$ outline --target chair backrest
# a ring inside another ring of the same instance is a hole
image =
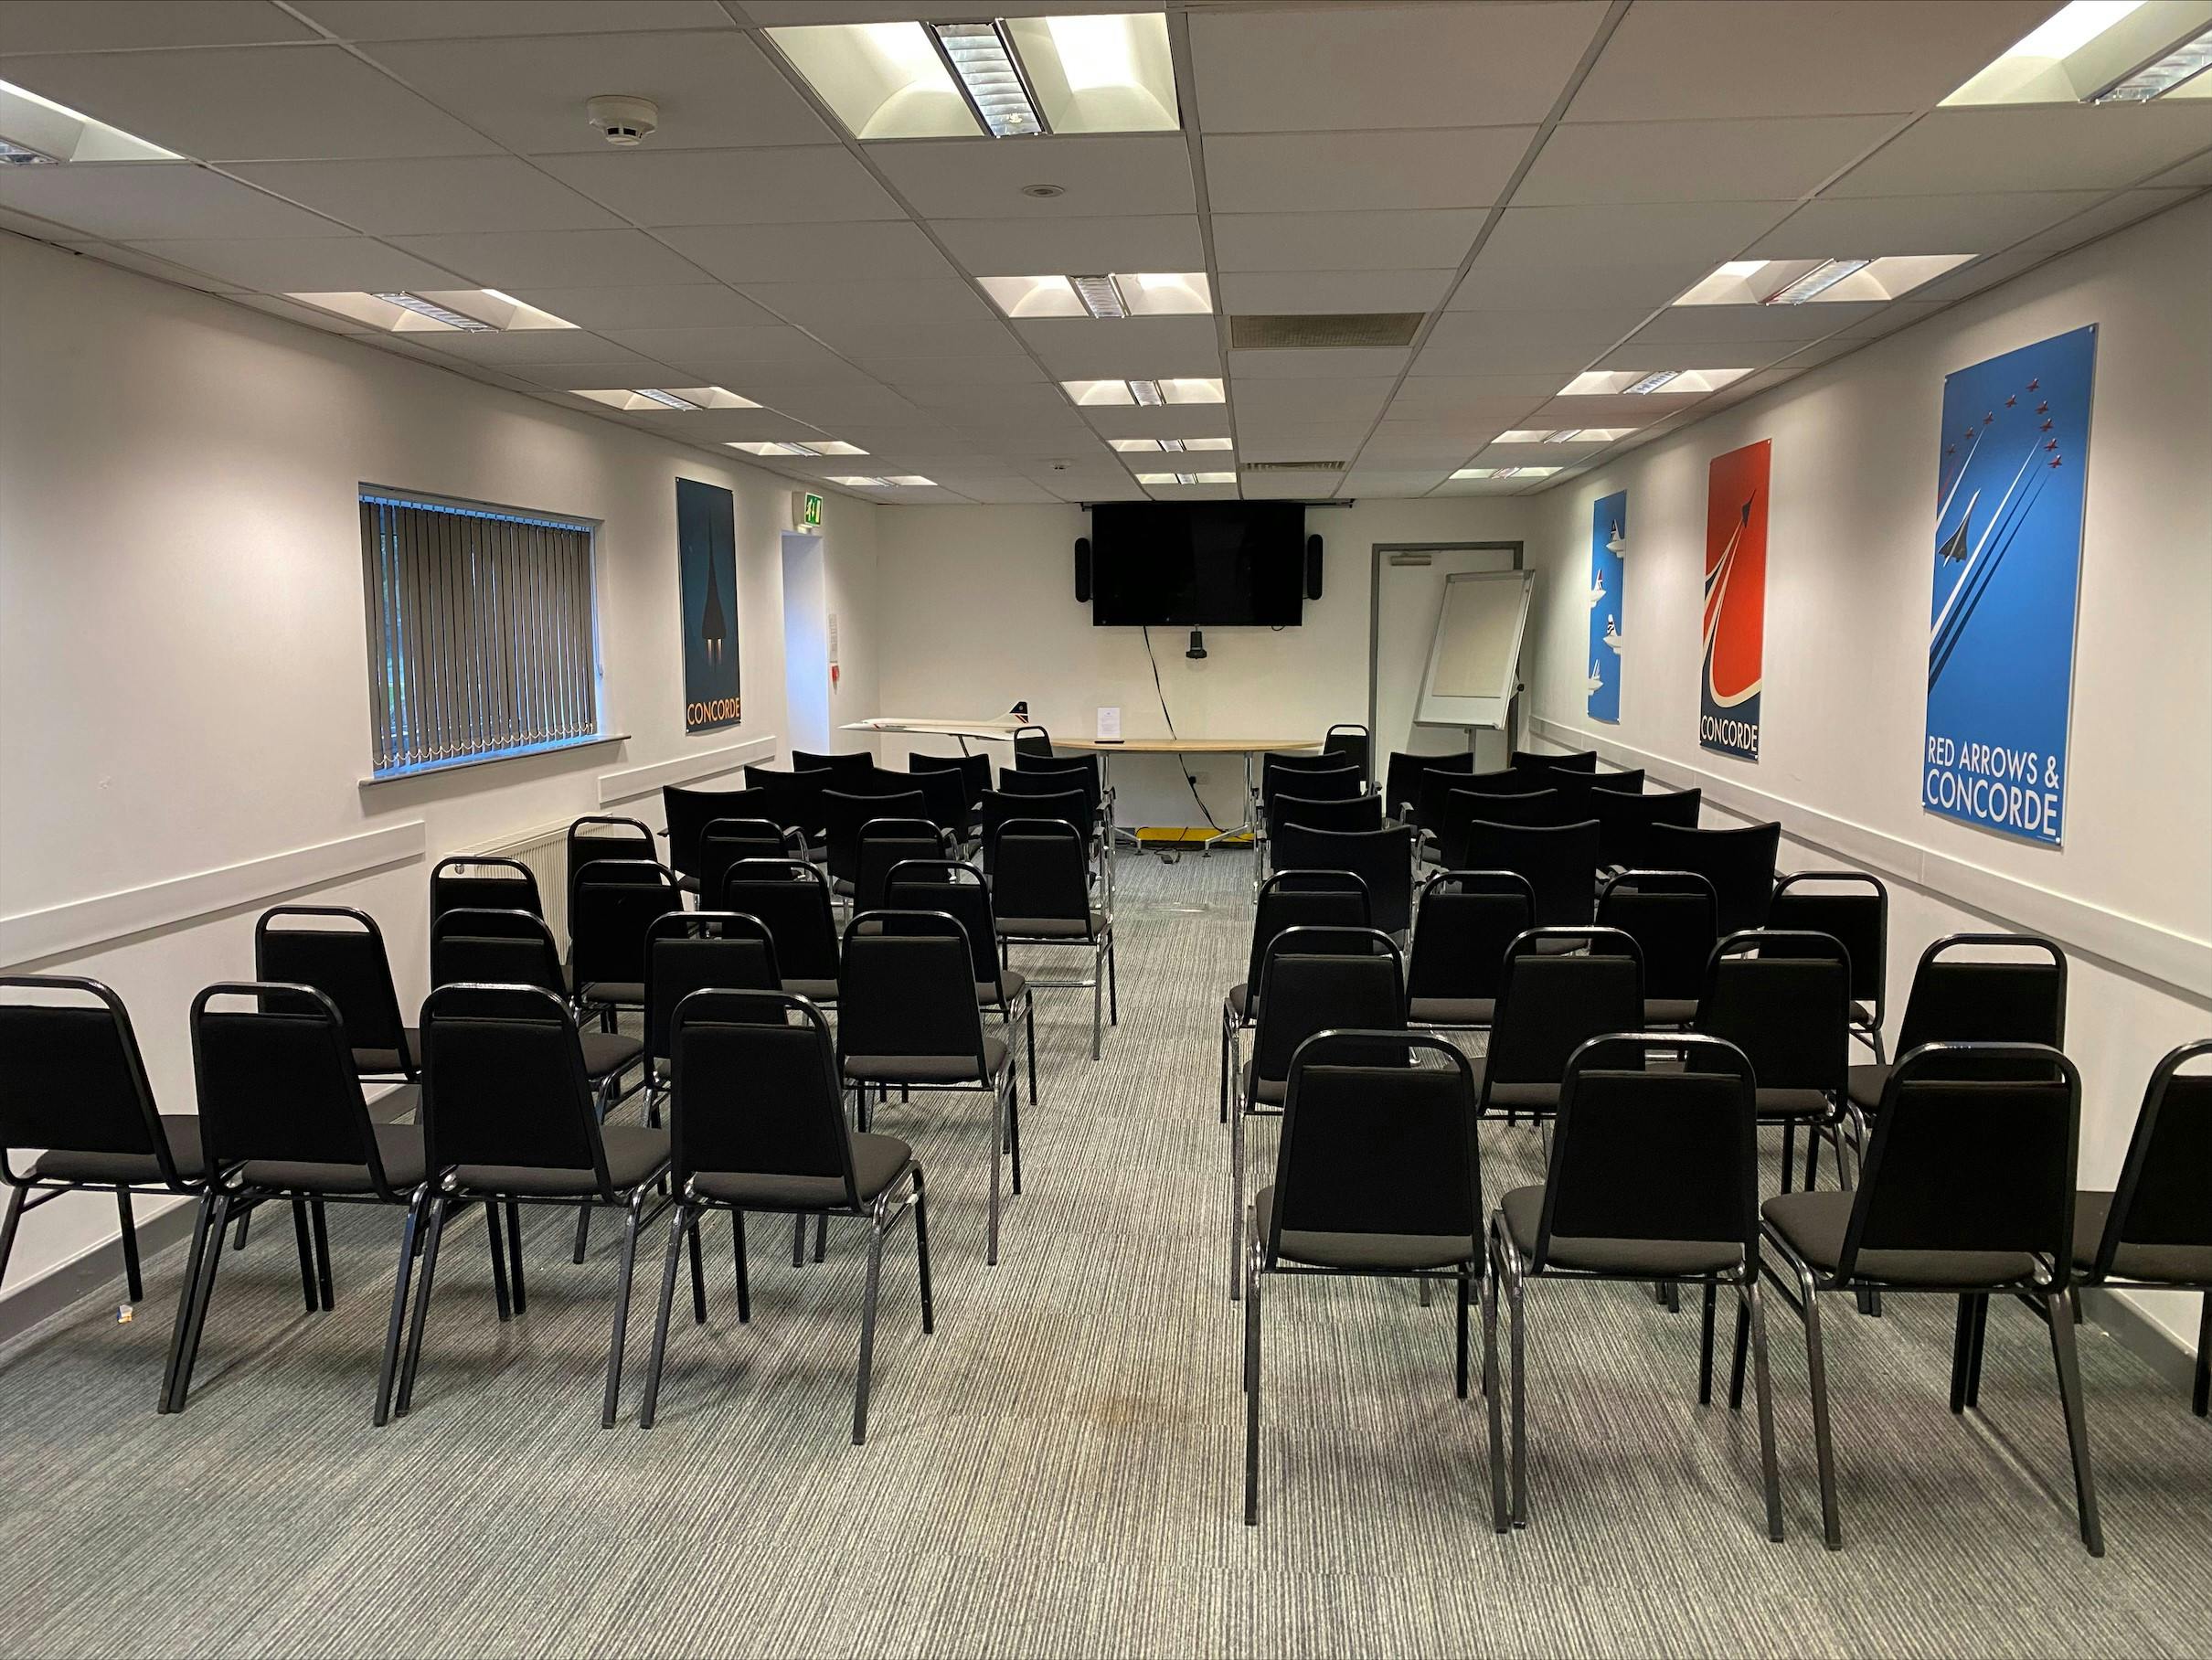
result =
[[[1593,1038],[1640,1031],[1643,1024],[1643,978],[1641,960],[1633,939],[1617,930],[1587,926],[1577,928],[1537,928],[1525,932],[1506,947],[1496,1010],[1482,1081],[1485,1106],[1494,1087],[1502,1084],[1558,1084],[1575,1050]],[[1546,945],[1582,947],[1578,952],[1540,949]]]
[[[535,987],[458,984],[435,987],[422,1006],[420,1020],[424,1059],[420,1118],[431,1182],[458,1165],[591,1171],[601,1197],[614,1197],[574,1016],[559,998]]]
[[[390,1203],[404,1198],[388,1178],[341,1016],[330,998],[313,987],[261,982],[215,984],[199,993],[191,1005],[189,1022],[202,1147],[210,1169],[254,1160],[366,1167],[375,1195]]]
[[[794,837],[803,848],[804,832],[794,826],[787,830],[769,816],[748,818],[718,818],[707,825],[700,835],[697,875],[702,901],[710,903],[720,892],[730,867],[745,859],[780,859],[795,855]]]
[[[1450,794],[1457,791],[1484,794],[1529,794],[1547,788],[1545,781],[1535,773],[1503,771],[1478,773],[1469,769],[1430,767],[1420,775],[1415,785],[1415,818],[1422,828],[1434,834],[1441,827]]]
[[[1324,736],[1322,754],[1328,757],[1341,757],[1350,761],[1359,768],[1364,782],[1372,783],[1372,733],[1367,726],[1356,723],[1336,723],[1330,727]]]
[[[1081,834],[1072,825],[1058,819],[1016,818],[1005,820],[986,847],[996,910],[1002,918],[1021,920],[1044,919],[1083,921],[1086,939],[1091,936],[1087,848]]]
[[[100,982],[78,976],[0,974],[0,992],[29,993],[29,999],[0,998],[0,1160],[10,1147],[107,1154],[154,1155],[165,1186],[182,1190],[127,1009],[115,993]]]
[[[1592,774],[1575,770],[1556,768],[1539,771],[1536,775],[1547,792],[1557,798],[1558,816],[1552,822],[1577,822],[1595,816],[1590,803],[1597,782]]]
[[[1291,1060],[1268,1237],[1262,1242],[1268,1262],[1276,1261],[1282,1232],[1418,1235],[1467,1240],[1470,1255],[1478,1257],[1484,1227],[1475,1088],[1468,1060],[1457,1048],[1431,1036],[1386,1029],[1323,1031],[1300,1043]],[[1378,1064],[1378,1049],[1405,1055],[1407,1064]]]
[[[541,918],[545,911],[535,873],[519,860],[505,857],[463,855],[442,858],[433,868],[430,880],[430,910],[432,921],[444,911],[459,908],[526,910]]]
[[[822,872],[803,860],[744,860],[731,867],[723,882],[721,909],[755,917],[766,926],[775,945],[780,974],[786,980],[834,981],[837,975],[837,937],[829,883]]]
[[[824,792],[823,803],[826,821],[827,867],[832,877],[850,882],[857,881],[860,832],[864,825],[877,819],[927,820],[927,801],[918,789],[896,795],[854,794],[834,789]]]
[[[1502,988],[1506,949],[1534,924],[1534,893],[1526,878],[1512,871],[1448,870],[1430,878],[1423,887],[1409,964],[1409,997],[1477,1000],[1497,998]]]
[[[2114,1194],[2094,1268],[2095,1278],[2110,1277],[2120,1245],[2212,1249],[2212,1073],[2182,1070],[2185,1066],[2212,1058],[2212,1039],[2201,1039],[2171,1050],[2154,1069]]]
[[[964,776],[956,770],[925,768],[902,774],[920,793],[926,803],[926,815],[939,827],[963,844],[972,833],[973,812]]]
[[[707,825],[718,819],[759,817],[766,803],[754,792],[733,790],[698,790],[663,786],[664,815],[667,832],[666,864],[685,876],[701,878],[700,836]]]
[[[1602,778],[1591,790],[1590,807],[1601,826],[1601,857],[1605,864],[1624,867],[1650,867],[1654,861],[1647,841],[1651,826],[1661,824],[1695,827],[1701,809],[1700,789],[1649,793],[1615,790]]]
[[[1377,930],[1299,926],[1281,931],[1271,941],[1262,962],[1253,1059],[1258,1077],[1271,1080],[1287,1078],[1293,1054],[1309,1037],[1331,1028],[1355,1028],[1370,1032],[1404,1032],[1406,1006],[1402,954],[1388,936]]]
[[[980,1006],[974,993],[973,955],[964,927],[942,911],[858,911],[845,931],[839,985],[837,1050],[840,1059],[853,1056],[956,1059],[972,1061],[972,1073],[952,1081],[988,1080]]]
[[[403,1034],[404,1024],[380,929],[367,912],[347,907],[292,905],[273,907],[261,914],[255,927],[255,979],[314,986],[338,1008],[346,1025],[351,1048],[396,1051],[405,1070],[409,1059]]]
[[[701,892],[712,893],[711,882],[718,882],[720,871],[707,840],[718,825],[733,822],[751,825],[766,825],[780,834],[801,826],[784,824],[779,815],[787,802],[787,794],[772,789],[750,788],[683,793],[693,797],[701,815],[696,825],[689,826],[690,846],[678,849],[676,823],[671,818],[668,861],[674,868],[701,880]],[[693,863],[677,864],[675,857],[681,850]]]
[[[545,920],[526,911],[465,908],[446,911],[433,920],[430,943],[431,984],[468,983],[534,985],[559,997],[567,995],[558,948]]]
[[[1272,856],[1278,870],[1307,869],[1353,872],[1364,882],[1370,910],[1369,925],[1383,932],[1401,936],[1411,924],[1411,868],[1413,827],[1401,825],[1361,830],[1334,830],[1287,823],[1273,844]]]
[[[888,871],[880,904],[882,909],[920,912],[935,911],[951,916],[962,925],[970,945],[974,982],[993,986],[1004,1000],[1002,961],[996,946],[995,917],[991,890],[977,867],[940,857],[920,857],[899,861]]]
[[[1741,931],[1719,941],[1711,952],[1695,1025],[1696,1031],[1732,1043],[1750,1059],[1760,1088],[1819,1090],[1842,1102],[1848,1069],[1850,966],[1845,946],[1832,937],[1815,933],[1768,930]]]
[[[1438,844],[1438,862],[1448,867],[1466,867],[1469,827],[1476,820],[1503,825],[1551,826],[1577,821],[1585,816],[1568,810],[1562,793],[1547,789],[1528,793],[1499,795],[1454,789],[1445,796],[1440,818],[1432,829]]]
[[[1599,1037],[1578,1047],[1566,1064],[1532,1265],[1537,1272],[1546,1267],[1555,1238],[1740,1243],[1749,1268],[1758,1268],[1759,1184],[1752,1063],[1735,1045],[1699,1036],[1628,1034]],[[1681,1056],[1680,1067],[1651,1068],[1655,1050]]]
[[[1905,1052],[1887,1080],[1837,1263],[1837,1277],[1851,1278],[1861,1250],[2037,1252],[2051,1258],[2056,1286],[2070,1282],[2080,1087],[2077,1069],[2057,1048],[2037,1044],[1936,1043]]]
[[[671,1091],[670,1095],[671,1177],[678,1190],[698,1173],[726,1173],[841,1181],[846,1205],[858,1208],[850,1142],[831,1030],[821,1011],[805,999],[764,990],[705,988],[689,993],[673,1008],[670,1025]]]
[[[644,861],[599,860],[586,865],[577,874],[571,897],[570,931],[574,980],[579,991],[593,983],[642,983],[645,938],[652,922],[660,916],[683,910],[682,893],[671,870]]]
[[[1535,752],[1515,750],[1510,752],[1510,765],[1516,769],[1575,771],[1584,772],[1595,772],[1598,757],[1594,750],[1561,752]]]
[[[1366,783],[1363,771],[1335,757],[1284,757],[1269,754],[1262,758],[1268,764],[1262,771],[1261,794],[1263,810],[1270,809],[1281,794],[1294,794],[1308,800],[1349,800],[1365,793]],[[1327,766],[1299,764],[1309,760],[1329,761]]]
[[[675,1011],[690,994],[706,989],[739,990],[781,994],[781,971],[773,939],[765,922],[747,913],[707,910],[673,912],[654,920],[648,931],[643,963],[644,1035],[648,1054],[656,1059],[672,1057],[671,1027]]]
[[[1269,814],[1269,835],[1277,837],[1285,826],[1293,825],[1318,829],[1352,831],[1381,829],[1384,817],[1381,795],[1372,793],[1338,800],[1313,800],[1285,793],[1277,794]]]
[[[1092,823],[1090,807],[1080,791],[1070,790],[1060,793],[1033,796],[987,790],[983,796],[979,820],[985,870],[995,877],[995,846],[1002,830],[1012,822],[1047,820],[1063,823],[1077,830],[1079,836],[1086,835]]]
[[[2058,1048],[2064,1043],[2068,968],[2065,953],[2051,940],[2026,934],[1961,933],[1935,941],[1924,951],[1916,970],[1898,1033],[1898,1054],[1930,1044],[2039,1044]]]
[[[1016,750],[1015,755],[1016,774],[1036,776],[1051,775],[1062,780],[1061,788],[1080,787],[1094,808],[1101,793],[1102,781],[1099,757],[1094,751],[1067,756],[1045,755]]]
[[[973,805],[989,786],[992,766],[990,756],[982,753],[945,756],[909,751],[908,756],[909,771],[917,773],[931,771],[953,771],[962,778],[966,802]]]
[[[856,781],[876,769],[876,761],[873,755],[864,751],[832,754],[813,753],[792,750],[787,754],[792,771],[802,772],[826,772],[838,782]]]
[[[822,797],[833,775],[824,771],[783,771],[750,764],[744,769],[748,790],[762,793],[767,804],[761,814],[784,828],[800,828],[811,838],[819,840],[824,829]]]
[[[1264,881],[1255,901],[1254,922],[1245,982],[1250,996],[1257,998],[1267,950],[1275,936],[1292,927],[1313,926],[1366,931],[1373,926],[1365,882],[1356,875],[1347,871],[1304,870],[1277,873]]]
[[[1694,872],[1631,870],[1610,877],[1601,888],[1596,914],[1598,925],[1620,929],[1636,941],[1644,968],[1645,995],[1650,998],[1695,999],[1705,990],[1708,964],[1718,939],[1717,902],[1709,881]]]
[[[1592,789],[1629,793],[1641,793],[1645,787],[1646,774],[1644,768],[1619,769],[1589,774]]]
[[[1404,817],[1417,814],[1420,776],[1427,771],[1439,770],[1472,774],[1475,757],[1472,750],[1456,754],[1426,754],[1392,751],[1385,764],[1385,811],[1392,816]]]
[[[1711,882],[1718,903],[1720,931],[1724,933],[1765,927],[1769,920],[1781,826],[1774,823],[1731,828],[1707,829],[1654,823],[1644,834],[1650,868],[1694,871]]]
[[[1512,870],[1526,878],[1535,895],[1537,921],[1541,926],[1579,926],[1590,920],[1598,850],[1598,825],[1594,820],[1553,826],[1504,825],[1477,819],[1469,823],[1462,864],[1468,868]]]
[[[636,818],[605,815],[585,815],[569,823],[565,842],[567,886],[572,900],[578,878],[585,865],[603,861],[660,862],[659,850],[651,828]]]
[[[1770,930],[1825,935],[1841,942],[1849,955],[1851,996],[1867,1005],[1877,1031],[1883,1023],[1886,1003],[1888,896],[1885,885],[1872,874],[1850,871],[1805,871],[1782,876],[1776,885],[1769,912]]]
[[[1017,757],[1026,754],[1049,757],[1053,754],[1049,731],[1042,725],[1031,723],[1017,727],[1012,736],[1012,748]]]
[[[945,854],[945,842],[932,819],[877,817],[868,821],[860,827],[856,863],[854,907],[862,910],[881,908],[884,884],[893,865],[909,860],[940,858]]]

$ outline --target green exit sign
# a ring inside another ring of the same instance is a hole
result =
[[[820,495],[809,492],[799,495],[797,524],[803,527],[816,528],[821,527],[824,499]]]

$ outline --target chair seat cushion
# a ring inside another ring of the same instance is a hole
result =
[[[1255,1019],[1256,999],[1252,997],[1248,984],[1240,983],[1229,989],[1225,999],[1225,1007],[1230,1017],[1241,1025],[1250,1025]]]
[[[690,1178],[689,1186],[698,1197],[739,1209],[771,1211],[816,1211],[846,1208],[845,1186],[841,1176],[729,1172],[697,1172]],[[913,1157],[908,1143],[891,1136],[857,1133],[850,1137],[856,1191],[862,1206],[871,1203],[899,1178]]]
[[[111,1183],[133,1186],[158,1184],[164,1179],[154,1155],[51,1149],[41,1153],[30,1167],[33,1178],[51,1181]],[[178,1176],[195,1180],[205,1175],[205,1161],[197,1116],[164,1114],[160,1119]]]
[[[788,995],[803,997],[820,1006],[834,1006],[837,1001],[838,983],[834,979],[823,979],[786,978],[781,981],[782,989]]]
[[[644,1046],[640,1038],[624,1034],[584,1031],[579,1035],[587,1079],[596,1085],[629,1068],[642,1059]]]
[[[1824,1121],[1833,1115],[1833,1105],[1828,1094],[1813,1089],[1760,1087],[1755,1090],[1756,1110],[1759,1118],[1767,1121]]]
[[[2212,1285],[2212,1244],[2136,1244],[2123,1240],[2114,1255],[2112,1278],[2191,1285]],[[2077,1195],[2073,1254],[2078,1267],[2086,1271],[2093,1267],[2109,1218],[2112,1193],[2085,1191]]]
[[[369,1194],[375,1191],[367,1165],[298,1161],[249,1160],[240,1167],[239,1177],[249,1186],[282,1191],[342,1195]],[[412,1125],[380,1123],[372,1126],[388,1186],[403,1197],[421,1184],[427,1172],[421,1130]]]
[[[843,1071],[847,1080],[909,1084],[988,1083],[1006,1063],[1008,1049],[1005,1038],[985,1033],[983,1041],[986,1076],[978,1079],[973,1055],[846,1055]]]
[[[1487,1027],[1494,1022],[1496,1000],[1485,998],[1414,997],[1409,1000],[1409,1022],[1413,1025]]]
[[[600,1192],[595,1173],[588,1168],[578,1169],[528,1165],[463,1165],[452,1171],[452,1186],[464,1192],[537,1197],[590,1197]],[[611,1185],[618,1193],[633,1189],[659,1173],[670,1161],[669,1138],[666,1130],[611,1124],[601,1129]]]
[[[1893,1068],[1889,1063],[1866,1063],[1849,1066],[1847,1072],[1847,1094],[1850,1101],[1870,1114],[1878,1108],[1883,1091]]]
[[[1005,1004],[1009,1006],[1023,995],[1027,986],[1026,977],[1018,971],[1002,967],[999,984],[985,981],[976,982],[977,1001],[981,1007],[1000,1008],[1000,990],[1003,984]]]
[[[643,982],[613,982],[599,981],[587,984],[581,989],[581,1001],[591,1004],[611,1004],[618,1006],[643,1007],[644,1001]]]
[[[1739,1267],[1744,1256],[1742,1242],[1601,1237],[1552,1236],[1547,1267],[1654,1278],[1721,1272]],[[1508,1190],[1502,1197],[1500,1208],[1515,1247],[1525,1259],[1533,1257],[1541,1219],[1546,1187],[1538,1184]]]
[[[1673,1027],[1686,1026],[1696,1018],[1698,1006],[1696,998],[1647,997],[1643,1000],[1643,1018],[1647,1027]]]
[[[398,1049],[356,1048],[351,1052],[356,1073],[364,1077],[398,1077],[420,1069],[420,1042],[418,1028],[405,1027],[401,1034],[407,1058],[404,1064]]]
[[[1287,1079],[1269,1079],[1256,1076],[1256,1061],[1248,1061],[1242,1069],[1242,1087],[1246,1096],[1258,1104],[1280,1107],[1287,1102]]]
[[[1002,939],[1085,940],[1106,931],[1107,923],[1104,912],[1095,908],[1090,910],[1088,922],[1081,919],[1000,917],[996,920],[996,934]]]
[[[1444,1268],[1473,1261],[1479,1252],[1472,1236],[1451,1236],[1293,1230],[1284,1230],[1278,1244],[1281,1259],[1318,1266],[1384,1271]],[[1272,1227],[1274,1186],[1260,1187],[1254,1198],[1254,1224],[1258,1240],[1266,1240]]]
[[[2032,1279],[2035,1261],[2027,1252],[1998,1251],[1868,1250],[1858,1253],[1852,1282],[1873,1282],[1897,1285],[1996,1286]],[[1835,1272],[1856,1196],[1850,1192],[1814,1191],[1785,1194],[1766,1201],[1761,1214],[1797,1255],[1824,1275]]]

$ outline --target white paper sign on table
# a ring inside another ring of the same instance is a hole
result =
[[[1100,707],[1097,710],[1097,721],[1096,739],[1100,741],[1120,741],[1122,735],[1121,710],[1119,707]]]

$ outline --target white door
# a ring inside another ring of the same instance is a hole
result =
[[[1448,575],[1514,569],[1515,551],[1510,546],[1491,546],[1420,549],[1429,563],[1392,565],[1388,550],[1379,550],[1375,608],[1375,647],[1371,663],[1371,694],[1377,777],[1389,753],[1460,753],[1469,747],[1468,729],[1417,725],[1414,717]],[[1512,745],[1505,732],[1481,730],[1473,733],[1477,770],[1487,771],[1506,765]]]
[[[793,531],[782,537],[787,747],[820,754],[832,751],[829,665],[825,582],[821,537]]]

